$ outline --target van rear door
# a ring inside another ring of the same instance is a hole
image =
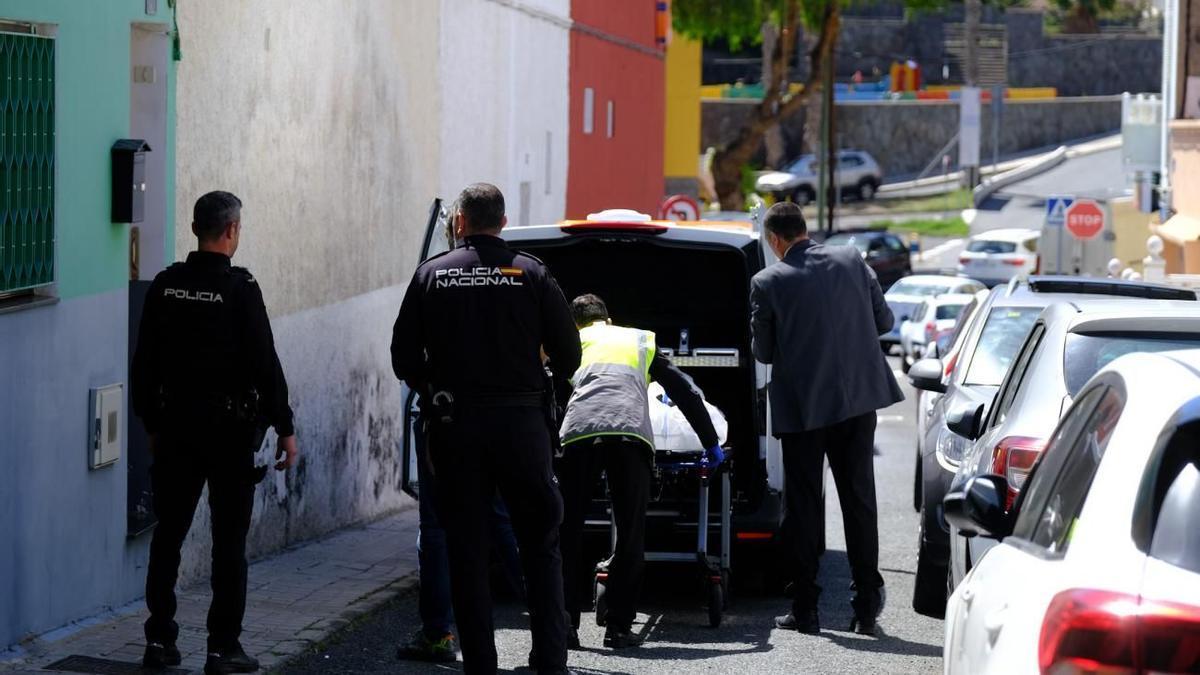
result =
[[[418,462],[422,461],[424,437],[419,428],[419,395],[401,381],[401,400],[403,404],[403,421],[401,446],[402,456],[401,461],[402,489],[416,500],[419,494],[419,479]],[[420,262],[449,249],[454,243],[448,211],[440,197],[435,197],[431,205],[420,256]]]

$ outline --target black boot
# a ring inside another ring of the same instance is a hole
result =
[[[858,592],[856,586],[851,584],[856,593],[851,603],[855,616],[850,625],[849,630],[860,634],[874,636],[877,631],[877,619],[881,614],[886,603],[886,590],[881,586],[868,590]]]
[[[642,637],[636,634],[632,633],[631,629],[616,628],[609,626],[606,631],[603,641],[603,646],[615,649],[621,649],[638,647],[642,645],[644,641]]]
[[[776,617],[775,623],[778,628],[790,630],[795,630],[804,634],[815,635],[820,633],[820,623],[818,609],[815,606],[805,610],[800,611],[794,610],[787,615]]]
[[[158,670],[180,665],[182,657],[175,643],[148,643],[142,661],[142,669]]]
[[[204,670],[205,675],[224,675],[234,673],[250,673],[258,671],[260,667],[259,662],[245,653],[239,643],[235,642],[231,646],[216,651],[210,648]]]

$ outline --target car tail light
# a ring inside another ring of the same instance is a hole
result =
[[[927,344],[934,341],[937,333],[935,321],[930,321],[925,325],[924,330],[925,340]]]
[[[959,264],[964,265],[968,264],[971,262],[972,258],[965,256],[960,256],[959,260]]]
[[[1135,595],[1099,590],[1075,589],[1059,593],[1051,600],[1041,628],[1038,655],[1042,675],[1069,675],[1089,673],[1122,674],[1163,673],[1200,673],[1200,607],[1148,600]]]
[[[1021,266],[1026,263],[1026,259],[1022,257],[1017,258],[1007,258],[1003,260],[1003,263],[1012,266]]]
[[[992,461],[992,472],[1006,478],[1008,485],[1007,508],[1011,508],[1034,463],[1046,445],[1045,441],[1036,438],[1011,436],[1001,440],[993,450]]]

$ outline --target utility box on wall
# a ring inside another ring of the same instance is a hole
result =
[[[115,463],[121,456],[124,393],[122,384],[116,384],[90,390],[89,447],[89,467],[95,469]]]
[[[150,147],[143,139],[120,139],[111,148],[112,178],[112,204],[111,223],[140,223],[144,220],[146,183],[145,153],[151,151]]]

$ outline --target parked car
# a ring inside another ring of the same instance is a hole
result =
[[[918,429],[917,451],[920,457],[915,478],[921,492],[921,511],[916,578],[914,588],[913,607],[918,613],[940,618],[945,610],[950,549],[949,528],[943,516],[942,500],[971,443],[948,426],[965,410],[975,411],[990,404],[1037,317],[1047,305],[1060,301],[1079,301],[1102,296],[1135,298],[1196,299],[1192,291],[1150,284],[1095,278],[1038,276],[1013,280],[1007,286],[993,289],[972,313],[971,321],[961,337],[961,343],[942,358],[922,360],[913,365],[907,375],[914,388],[940,394],[927,410],[925,427]]]
[[[982,283],[971,278],[939,275],[909,275],[892,285],[885,294],[885,298],[895,317],[895,324],[891,331],[880,337],[881,344],[886,354],[893,347],[900,344],[900,335],[899,330],[902,322],[912,316],[917,306],[928,297],[950,293],[963,294],[973,294],[986,288]]]
[[[997,474],[1005,476],[1008,488],[1007,503],[1011,506],[1021,490],[1031,468],[1072,399],[1095,373],[1122,354],[1200,348],[1200,303],[1193,301],[1167,301],[1095,299],[1056,303],[1043,311],[1031,328],[985,416],[982,403],[974,410],[951,410],[950,416],[961,421],[951,429],[973,443],[958,468],[949,490],[953,493],[976,475]],[[949,522],[950,542],[949,589],[960,583],[974,562],[979,561],[994,543],[991,539],[961,537],[953,524]]]
[[[1037,248],[1040,232],[1036,230],[1022,229],[999,229],[972,236],[959,258],[958,272],[980,280],[991,286],[1005,283],[1019,275],[1037,274],[1039,266]]]
[[[789,199],[802,206],[814,201],[817,195],[819,182],[819,161],[815,155],[804,155],[785,166],[784,170],[765,172],[756,178],[756,191],[765,195],[772,195],[779,200]],[[873,199],[883,179],[882,169],[871,155],[863,151],[845,150],[837,153],[835,180],[843,195],[852,194],[863,200]]]
[[[587,220],[505,228],[503,236],[512,248],[538,256],[549,268],[568,299],[587,292],[602,296],[618,322],[655,332],[659,348],[672,353],[672,361],[691,376],[710,402],[723,412],[728,423],[727,455],[730,460],[733,558],[772,558],[780,516],[780,494],[783,484],[780,448],[762,421],[770,419],[766,391],[770,368],[756,363],[751,351],[749,294],[751,277],[764,266],[765,240],[750,222],[665,222],[631,211],[608,211]],[[647,522],[647,540],[664,547],[678,539],[695,545],[697,522],[696,484],[684,481],[670,482],[668,475],[650,503],[651,516]],[[405,390],[402,483],[409,492],[418,490],[416,464],[416,393]],[[435,204],[425,238],[423,259],[448,248],[440,204]],[[588,519],[591,539],[609,542],[608,516],[602,491]],[[720,489],[711,491],[711,513],[721,513]]]
[[[1013,511],[1005,508],[1008,480],[1002,475],[977,476],[946,498],[945,511],[960,531],[1001,541],[950,595],[945,621],[944,669],[947,674],[987,675],[1017,673],[1200,673],[1200,364],[1200,351],[1123,355],[1084,385],[1037,462]]]
[[[898,236],[883,230],[844,230],[834,234],[824,241],[825,245],[853,246],[858,249],[864,260],[876,273],[882,288],[886,291],[901,278],[911,275],[912,271],[909,249]]]
[[[901,337],[901,370],[907,373],[911,365],[921,359],[927,345],[933,344],[953,333],[959,316],[965,306],[972,301],[973,296],[965,294],[946,294],[933,297],[920,303],[912,312],[908,319],[902,323],[900,331]]]

